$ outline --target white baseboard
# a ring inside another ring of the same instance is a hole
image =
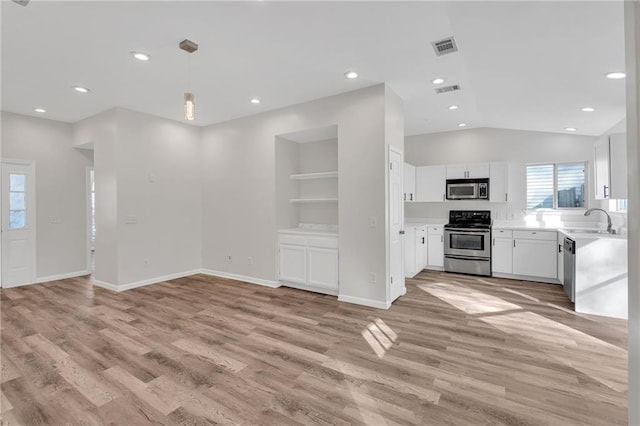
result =
[[[32,282],[22,284],[12,285],[7,285],[1,288],[12,288],[25,286],[29,285],[38,284],[54,281],[66,279],[89,275],[92,271],[77,271],[74,272],[43,277],[38,277]]]
[[[118,292],[124,291],[140,287],[158,283],[176,279],[194,275],[200,273],[199,269],[193,270],[153,278],[125,284],[117,285],[93,279],[92,284],[105,289]]]
[[[280,282],[273,281],[257,278],[226,272],[206,269],[201,269],[199,272],[206,275],[237,280],[254,284],[256,284],[272,288],[277,288],[281,286]]]
[[[92,279],[91,282],[92,285],[116,292],[118,291],[118,286],[114,284]]]
[[[361,305],[381,309],[389,309],[391,305],[391,302],[382,302],[374,300],[344,295],[338,295],[338,301]]]
[[[60,280],[72,278],[89,275],[91,274],[91,270],[85,270],[83,271],[79,271],[68,273],[49,276],[36,278],[34,283],[43,283],[47,282]]]

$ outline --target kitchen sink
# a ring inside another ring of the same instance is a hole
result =
[[[569,228],[563,230],[569,233],[571,233],[577,234],[577,233],[598,234],[609,234],[606,230],[592,229],[573,229]]]

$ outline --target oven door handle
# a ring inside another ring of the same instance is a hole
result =
[[[462,233],[480,235],[485,235],[490,233],[490,230],[483,231],[481,230],[473,230],[453,229],[445,229],[445,232],[452,233]]]
[[[464,260],[486,261],[490,261],[490,257],[479,257],[471,256],[451,255],[445,255],[445,258],[455,259]]]

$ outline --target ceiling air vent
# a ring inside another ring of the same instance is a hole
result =
[[[14,2],[23,6],[27,6],[27,4],[28,4],[30,0],[13,0]]]
[[[432,45],[434,49],[437,56],[440,56],[458,51],[458,49],[454,38],[453,36],[448,38],[433,42],[432,41]]]
[[[461,90],[460,86],[456,84],[457,85],[454,85],[438,88],[435,89],[436,93],[438,94],[456,91]]]

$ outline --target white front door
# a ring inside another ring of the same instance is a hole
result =
[[[406,292],[405,287],[403,268],[404,263],[403,256],[403,252],[404,244],[401,232],[403,231],[404,219],[403,184],[404,177],[402,152],[392,146],[389,146],[389,223],[390,242],[389,253],[390,283],[390,300],[393,301]]]
[[[12,162],[1,162],[2,184],[1,194],[2,222],[1,281],[2,288],[34,283],[36,275],[35,235],[36,228],[35,201],[35,179],[34,166],[28,163]]]

